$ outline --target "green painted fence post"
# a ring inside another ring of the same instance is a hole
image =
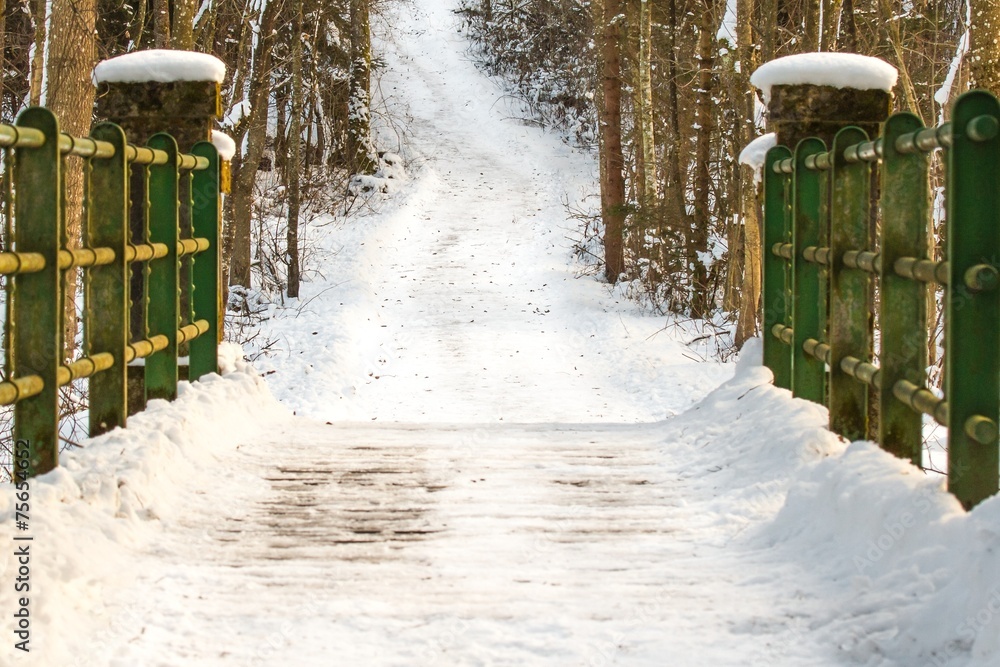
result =
[[[147,143],[148,147],[166,152],[168,156],[166,164],[149,166],[148,197],[148,224],[149,242],[166,244],[167,254],[163,258],[150,260],[146,288],[147,300],[146,317],[148,331],[146,335],[165,335],[169,341],[166,348],[147,357],[145,361],[145,393],[147,401],[153,399],[174,400],[177,395],[178,368],[179,288],[179,266],[177,248],[179,237],[179,222],[177,144],[169,134],[160,133],[151,137]]]
[[[948,226],[949,283],[947,291],[946,344],[945,367],[949,409],[949,489],[966,508],[971,507],[997,492],[1000,463],[995,431],[983,442],[977,441],[974,416],[981,415],[997,423],[1000,417],[1000,296],[996,286],[996,274],[1000,259],[1000,105],[992,95],[983,91],[972,91],[961,96],[954,106],[952,116],[952,146],[948,154]],[[977,278],[986,278],[990,288],[978,290],[969,286]]]
[[[788,279],[788,260],[774,254],[772,250],[775,244],[791,243],[788,211],[789,203],[786,199],[786,183],[789,179],[788,175],[774,173],[774,164],[791,157],[791,152],[787,147],[779,146],[770,149],[766,156],[764,170],[764,226],[762,255],[763,267],[762,315],[763,363],[773,372],[775,386],[791,390],[791,350],[774,335],[773,329],[776,324],[790,325],[790,285]]]
[[[807,169],[804,162],[808,156],[825,152],[824,142],[814,137],[800,141],[795,151],[795,169],[792,176],[793,184],[792,242],[793,246],[792,271],[793,276],[792,291],[792,391],[794,396],[823,404],[825,391],[825,364],[806,353],[803,346],[806,339],[824,340],[825,319],[824,306],[827,286],[820,266],[806,261],[802,254],[805,247],[821,245],[823,236],[821,228],[821,172]]]
[[[843,260],[845,252],[867,250],[869,239],[871,166],[865,160],[849,164],[844,156],[844,148],[869,140],[867,134],[858,127],[848,127],[838,131],[833,142],[830,179],[831,184],[830,223],[830,296],[828,326],[828,340],[830,347],[829,414],[831,430],[852,441],[865,438],[867,433],[869,388],[842,370],[841,363],[847,355],[869,362],[873,327],[870,298],[870,277],[867,272],[847,267]]]
[[[17,402],[14,411],[14,439],[28,441],[30,453],[29,474],[33,476],[46,473],[58,466],[58,369],[62,361],[62,344],[61,276],[58,266],[58,251],[63,232],[60,228],[60,204],[62,197],[60,172],[61,160],[58,144],[60,134],[57,119],[46,109],[34,107],[24,110],[17,119],[17,128],[30,128],[41,131],[45,138],[44,145],[35,148],[21,147],[16,149],[14,180],[15,192],[15,247],[18,252],[40,253],[45,259],[45,269],[36,273],[19,274],[14,279],[12,370],[15,377],[38,375],[44,383],[41,393]]]
[[[111,158],[94,158],[90,160],[90,183],[86,212],[87,229],[86,244],[90,247],[106,247],[114,250],[115,258],[112,264],[90,267],[85,295],[85,349],[88,354],[108,352],[115,356],[112,367],[89,378],[89,421],[91,438],[126,424],[127,410],[127,392],[125,355],[128,342],[128,266],[125,260],[128,230],[128,200],[129,168],[125,153],[127,141],[122,128],[110,123],[102,123],[92,129],[91,138],[113,144],[116,153]]]
[[[929,259],[928,223],[930,216],[929,153],[918,151],[902,154],[896,148],[896,141],[902,135],[923,129],[920,118],[910,113],[898,113],[889,118],[884,128],[880,211],[882,215],[880,247],[882,265],[879,277],[880,292],[881,372],[881,388],[879,392],[879,442],[884,449],[917,465],[922,466],[922,415],[896,398],[892,390],[898,381],[905,380],[919,387],[926,383],[927,345],[926,284],[897,274],[893,266],[902,257]]]
[[[219,157],[215,146],[209,142],[199,142],[192,149],[192,154],[207,158],[210,164],[206,169],[194,172],[192,188],[193,202],[192,226],[194,238],[208,238],[209,248],[195,256],[191,287],[194,321],[205,319],[209,324],[209,330],[190,343],[190,380],[195,380],[207,374],[218,372],[218,357],[219,323],[221,294],[220,287],[220,214]]]

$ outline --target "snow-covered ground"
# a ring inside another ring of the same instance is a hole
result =
[[[63,467],[31,484],[30,568],[31,653],[14,649],[14,493],[0,495],[0,665],[302,665],[307,666],[516,665],[990,667],[1000,664],[1000,499],[965,513],[933,478],[865,443],[845,444],[825,430],[826,410],[774,388],[752,341],[737,365],[700,361],[699,334],[643,314],[592,278],[579,277],[571,256],[566,208],[594,185],[594,159],[515,119],[496,88],[468,60],[447,0],[413,0],[394,19],[382,92],[408,122],[403,149],[410,161],[409,178],[383,208],[358,221],[309,228],[308,237],[321,261],[298,302],[272,313],[265,332],[277,353],[248,368],[227,346],[224,376],[185,386],[176,404],[155,402],[129,425],[65,457]]]

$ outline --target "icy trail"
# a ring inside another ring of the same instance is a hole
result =
[[[593,159],[512,118],[497,88],[470,63],[449,0],[413,0],[394,19],[382,92],[398,112],[410,114],[404,146],[417,165],[388,208],[344,227],[313,227],[309,234],[322,266],[305,286],[297,315],[278,312],[268,326],[279,354],[256,362],[267,382],[229,358],[226,375],[185,387],[176,403],[155,402],[123,430],[95,440],[33,488],[33,652],[14,654],[5,626],[0,665],[391,667],[438,666],[820,667],[830,665],[988,667],[1000,658],[1000,503],[994,499],[967,516],[932,478],[862,442],[848,448],[824,429],[825,411],[774,388],[750,350],[738,366],[696,361],[691,332],[644,315],[571,266],[566,208],[594,186]],[[15,608],[8,576],[16,566],[5,546],[0,552],[0,612]],[[12,502],[0,497],[0,545],[12,544]]]

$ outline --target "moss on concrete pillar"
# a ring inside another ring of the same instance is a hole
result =
[[[791,85],[774,85],[771,89],[767,120],[769,130],[775,132],[778,144],[794,149],[801,140],[810,137],[820,137],[829,148],[837,132],[845,126],[857,126],[866,131],[871,138],[878,135],[891,110],[891,94],[882,90],[860,90],[813,84],[795,84]]]

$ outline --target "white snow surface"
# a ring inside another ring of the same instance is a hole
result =
[[[150,49],[121,55],[98,63],[93,72],[93,79],[95,84],[110,82],[165,82],[188,81],[213,81],[219,83],[224,81],[226,70],[225,64],[217,58],[209,54],[195,52],[160,49]]]
[[[895,85],[898,77],[898,71],[892,65],[878,58],[850,53],[817,52],[797,54],[778,58],[762,65],[751,76],[751,83],[763,92],[765,103],[769,103],[772,86],[779,85],[810,84],[862,90],[878,89],[890,92]]]
[[[762,171],[766,161],[766,155],[769,150],[776,146],[776,133],[766,133],[756,138],[744,147],[740,154],[738,159],[739,163],[751,167],[755,172],[754,178],[755,183],[759,183],[762,177]]]
[[[137,666],[293,665],[297,666],[580,665],[767,667],[994,667],[1000,663],[1000,497],[965,512],[934,478],[866,443],[844,443],[826,429],[827,411],[775,387],[760,361],[760,341],[749,341],[735,365],[701,361],[692,328],[641,312],[572,264],[565,199],[576,203],[597,182],[595,159],[516,119],[495,86],[475,71],[454,20],[455,0],[416,0],[395,10],[393,39],[380,42],[388,65],[381,85],[390,107],[411,118],[403,151],[410,175],[384,205],[346,223],[331,218],[306,228],[315,264],[299,300],[266,311],[273,353],[248,367],[230,345],[223,348],[223,373],[182,387],[176,402],[155,401],[126,428],[94,439],[63,457],[61,467],[31,483],[31,654],[13,648],[15,499],[10,488],[0,498],[0,611],[5,619],[0,665]]]
[[[211,139],[219,154],[220,160],[229,161],[235,156],[236,150],[236,145],[234,141],[229,135],[217,130],[213,130],[211,134]]]

